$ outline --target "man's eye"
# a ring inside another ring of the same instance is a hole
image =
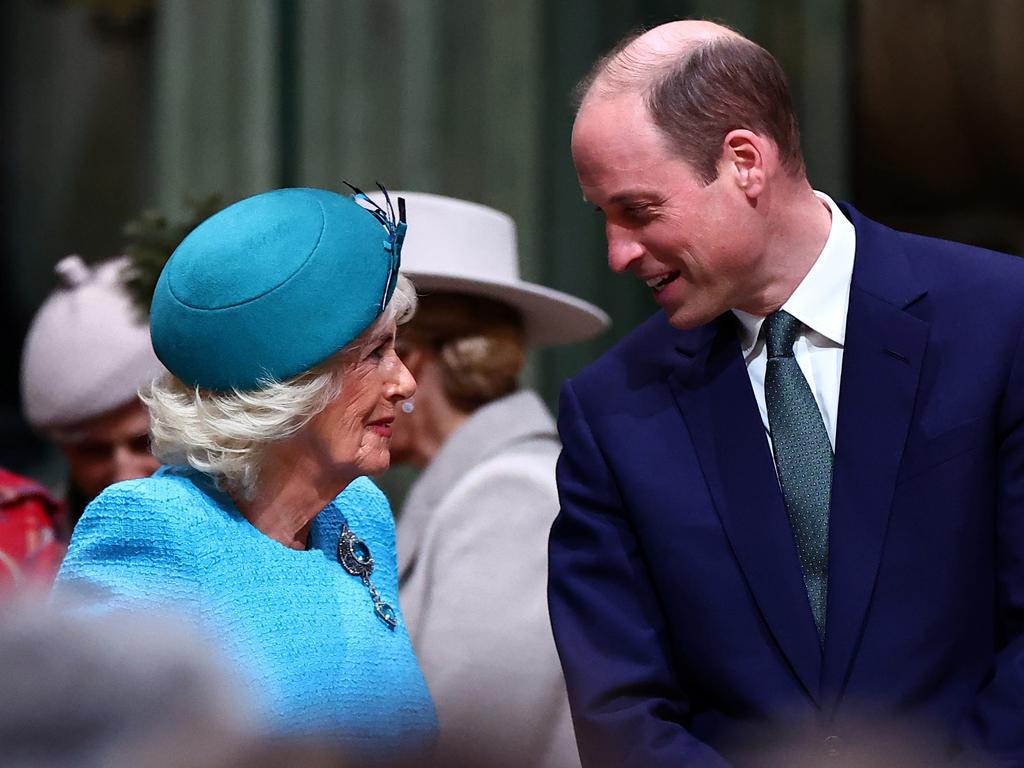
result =
[[[624,212],[628,215],[634,217],[640,217],[648,215],[650,212],[650,207],[647,205],[638,205],[636,206],[631,206],[624,208]]]

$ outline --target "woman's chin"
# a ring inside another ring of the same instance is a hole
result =
[[[361,474],[369,476],[379,476],[389,469],[391,463],[390,458],[390,451],[385,449],[372,457],[366,457],[357,463],[357,467]]]

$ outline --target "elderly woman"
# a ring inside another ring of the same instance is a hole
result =
[[[575,297],[520,280],[515,225],[507,215],[474,203],[426,194],[404,193],[415,227],[406,246],[406,267],[421,296],[416,318],[399,333],[400,353],[420,384],[414,401],[405,402],[395,425],[392,461],[412,464],[423,470],[410,491],[398,522],[401,597],[416,650],[437,707],[441,754],[452,764],[570,768],[579,764],[562,675],[551,632],[546,599],[548,532],[558,510],[554,471],[560,447],[555,424],[540,398],[517,382],[529,347],[562,344],[587,338],[604,329],[608,319],[601,310]]]
[[[206,220],[179,245],[162,272],[152,301],[151,328],[154,349],[170,373],[143,397],[150,411],[154,452],[167,464],[151,478],[115,484],[91,503],[77,527],[57,583],[57,593],[75,592],[110,608],[167,603],[196,616],[233,659],[273,725],[292,733],[315,733],[342,739],[351,753],[380,758],[425,747],[435,731],[433,707],[412,650],[398,602],[394,529],[388,503],[367,476],[386,470],[396,405],[413,394],[416,382],[394,352],[396,325],[411,316],[416,298],[398,271],[405,217],[372,205],[361,192],[352,198],[321,190],[285,188],[243,200]]]

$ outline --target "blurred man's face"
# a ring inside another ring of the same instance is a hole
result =
[[[150,476],[160,465],[150,452],[148,431],[149,427],[148,413],[140,401],[134,399],[131,403],[73,426],[66,431],[74,437],[59,443],[68,461],[71,481],[87,499],[91,500],[109,485],[120,481]]]
[[[572,134],[572,152],[584,198],[604,213],[609,265],[614,272],[628,272],[645,282],[675,328],[689,328],[704,324],[732,307],[743,308],[758,291],[755,267],[765,247],[759,219],[752,214],[749,200],[724,162],[717,179],[706,185],[690,166],[672,151],[667,139],[651,119],[638,94],[616,96],[587,98],[577,117]]]

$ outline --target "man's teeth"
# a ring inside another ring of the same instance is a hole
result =
[[[658,276],[645,281],[645,283],[649,288],[656,289],[660,289],[676,278],[677,273],[670,273],[670,274]]]

